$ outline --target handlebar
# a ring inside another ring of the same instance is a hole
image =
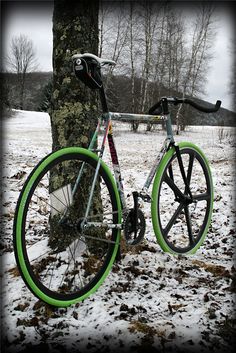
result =
[[[217,100],[215,106],[212,108],[208,108],[197,103],[187,98],[180,99],[175,97],[164,97],[149,109],[149,114],[154,114],[154,113],[158,108],[162,108],[162,106],[163,102],[167,103],[165,102],[171,103],[175,105],[181,104],[182,103],[191,105],[193,107],[198,110],[206,113],[217,112],[219,109],[221,105],[221,101],[219,100]],[[161,113],[161,111],[157,112],[160,113]]]

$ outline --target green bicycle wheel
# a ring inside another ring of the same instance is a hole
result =
[[[207,233],[211,219],[213,207],[213,183],[210,168],[207,159],[201,150],[192,143],[184,142],[179,144],[180,153],[191,194],[191,198],[184,182],[174,146],[165,154],[160,164],[156,175],[154,181],[152,193],[152,219],[154,231],[159,244],[164,251],[174,254],[194,254],[203,242]]]
[[[99,166],[98,157],[93,153],[82,148],[73,147],[62,149],[51,154],[41,161],[34,169],[28,178],[18,200],[14,223],[14,248],[16,261],[23,279],[34,295],[49,304],[56,306],[67,306],[82,300],[97,290],[107,275],[114,261],[120,243],[120,230],[118,225],[121,221],[121,209],[119,196],[113,176],[102,160]]]

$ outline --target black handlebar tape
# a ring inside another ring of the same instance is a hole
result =
[[[185,103],[190,105],[196,109],[203,112],[207,113],[216,112],[218,111],[221,105],[221,101],[219,100],[218,100],[213,108],[208,108],[200,105],[196,103],[191,100],[186,98],[184,99],[180,99],[176,98],[175,100],[170,102],[171,103],[172,103],[175,105],[182,103]],[[162,101],[160,100],[154,105],[150,108],[148,112],[150,115],[154,113],[155,112],[157,108],[161,107],[161,105]]]
[[[219,100],[218,99],[215,105],[215,107],[211,108],[204,107],[186,98],[185,100],[184,98],[184,103],[186,103],[190,105],[200,111],[207,113],[215,112],[218,111],[221,105],[221,101]]]

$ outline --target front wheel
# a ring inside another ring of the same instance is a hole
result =
[[[84,299],[98,288],[105,278],[115,258],[119,244],[120,236],[119,225],[121,221],[121,216],[119,196],[113,177],[107,166],[93,153],[82,148],[72,147],[62,149],[49,155],[37,165],[30,175],[21,193],[16,209],[14,227],[14,248],[16,260],[21,274],[28,288],[39,298],[49,304],[56,306],[67,306]]]
[[[188,186],[187,187],[180,169],[180,162],[177,157],[176,150],[174,146],[165,154],[160,164],[154,181],[152,195],[152,219],[154,231],[159,244],[164,251],[174,254],[194,254],[203,242],[210,224],[213,206],[213,183],[210,168],[207,159],[201,150],[192,143],[183,142],[179,144],[180,157],[182,161]]]

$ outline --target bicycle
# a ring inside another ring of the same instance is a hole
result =
[[[214,107],[206,108],[187,98],[163,97],[149,110],[148,114],[136,114],[114,113],[109,111],[101,76],[101,67],[105,65],[115,65],[114,61],[101,59],[91,53],[73,55],[74,74],[90,88],[99,90],[103,114],[99,117],[97,126],[88,148],[72,147],[63,148],[53,152],[40,161],[28,176],[18,199],[14,222],[14,249],[16,261],[21,275],[26,285],[36,297],[53,306],[67,306],[83,300],[98,289],[111,269],[119,249],[122,230],[126,242],[131,246],[138,244],[143,240],[145,232],[145,217],[139,206],[141,201],[151,202],[151,213],[154,232],[161,249],[174,255],[195,253],[204,240],[210,224],[213,206],[213,184],[209,164],[203,152],[193,143],[186,142],[174,143],[169,105],[188,104],[203,112],[215,112],[220,108],[221,102],[217,101]],[[134,208],[127,208],[122,178],[112,130],[112,122],[114,118],[119,120],[158,121],[165,123],[167,136],[141,190],[132,192]],[[102,159],[107,139],[113,168],[113,174]],[[104,129],[100,148],[97,142],[102,125]],[[153,181],[153,185],[151,195],[148,190]]]

